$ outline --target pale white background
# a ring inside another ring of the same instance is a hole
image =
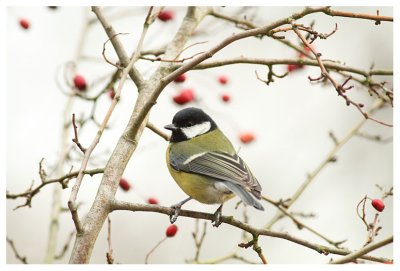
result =
[[[232,141],[261,183],[265,195],[273,199],[288,198],[334,146],[327,132],[332,129],[340,138],[362,118],[357,110],[346,106],[331,86],[322,87],[310,84],[306,76],[319,76],[318,68],[307,68],[267,86],[257,80],[254,74],[255,68],[261,76],[266,74],[265,67],[249,65],[236,65],[209,70],[189,72],[187,81],[182,85],[171,84],[161,95],[151,114],[151,121],[160,128],[170,122],[174,113],[181,108],[171,103],[171,97],[182,87],[194,87],[199,99],[195,105],[209,112]],[[54,80],[57,68],[73,57],[82,26],[85,9],[68,7],[53,11],[46,8],[9,7],[7,11],[7,176],[7,189],[11,192],[21,192],[28,188],[34,178],[38,184],[38,162],[44,156],[50,173],[59,152],[62,111],[66,98],[58,89]],[[356,215],[355,206],[365,194],[375,197],[380,196],[376,183],[388,188],[393,183],[392,144],[380,144],[360,138],[354,138],[338,153],[338,162],[327,167],[294,205],[292,210],[317,213],[317,218],[303,220],[330,238],[336,240],[348,239],[345,245],[353,250],[362,246],[366,237],[365,227]],[[311,15],[300,22],[307,23],[316,19],[315,29],[329,33],[337,22],[340,30],[326,41],[317,41],[316,45],[325,58],[342,61],[351,66],[367,70],[373,62],[376,68],[391,69],[393,64],[393,27],[389,22],[376,27],[373,22],[340,18],[331,18],[324,15]],[[118,192],[117,198],[142,203],[149,196],[157,197],[161,204],[168,206],[186,198],[168,174],[164,159],[166,141],[146,130],[141,141],[124,174],[134,187],[129,193]],[[166,216],[158,214],[116,212],[112,214],[114,258],[121,263],[143,263],[145,255],[163,236],[169,221]],[[47,240],[52,188],[46,187],[33,201],[33,207],[11,211],[23,200],[7,201],[7,235],[14,240],[22,254],[27,256],[30,263],[42,263]],[[179,229],[177,236],[163,244],[151,257],[150,263],[183,263],[194,256],[194,246],[191,234],[194,228],[194,220],[180,217],[177,222]],[[104,165],[127,121],[136,97],[136,88],[128,81],[123,91],[122,98],[111,120],[112,129],[106,132],[95,152],[97,166]],[[260,243],[270,263],[326,263],[330,258],[284,240],[262,237]],[[252,38],[237,42],[216,55],[216,59],[242,55],[267,58],[293,58],[297,54],[273,40]],[[80,62],[77,69],[91,82],[114,70],[101,59],[102,44],[107,39],[102,28],[97,23],[89,30],[83,54],[100,60],[93,62]],[[241,231],[222,224],[217,230],[208,223],[208,232],[200,258],[204,260],[225,255],[237,246]],[[207,18],[200,27],[213,35],[197,37],[188,43],[208,40],[206,44],[197,46],[186,52],[187,56],[205,50],[237,30],[233,26]],[[131,33],[121,37],[130,53],[139,37],[146,9],[131,7],[132,16],[112,22],[117,31]],[[175,8],[176,20],[165,24],[157,20],[150,30],[145,42],[145,48],[154,48],[170,40],[184,14],[184,8]],[[268,7],[256,9],[257,23],[264,24],[286,16],[301,9]],[[81,216],[88,210],[96,192],[100,177],[86,177],[78,198],[85,203],[80,211]],[[274,228],[314,242],[325,244],[322,240],[303,230],[299,231],[289,220],[285,219],[276,224]],[[389,199],[381,216],[382,230],[378,239],[389,235],[393,232],[392,203]],[[250,223],[255,226],[261,226],[276,213],[274,207],[263,203],[267,210],[263,213],[249,208]],[[104,263],[107,249],[106,230],[104,226],[92,255],[92,263]],[[74,226],[68,212],[61,217],[60,249]],[[361,131],[392,137],[392,129],[370,122]],[[243,147],[237,137],[240,131],[253,131],[258,138],[253,144]],[[80,141],[87,146],[97,131],[92,125],[80,130]],[[352,91],[352,97],[368,106],[372,101],[362,88]],[[242,208],[234,210],[236,200],[231,200],[225,207],[224,214],[242,218]],[[101,120],[111,101],[106,96],[100,100],[96,117]],[[213,212],[216,207],[193,202],[185,206],[190,209]],[[28,17],[32,23],[30,31],[23,31],[18,24],[19,17]],[[365,13],[374,13],[376,8],[369,7],[346,8],[342,7],[337,9]],[[392,110],[384,109],[375,117],[392,123]],[[89,112],[89,103],[76,101],[73,112]],[[221,87],[215,79],[220,73],[229,76],[230,83]],[[391,257],[393,247],[389,245],[372,254]],[[225,92],[232,94],[232,102],[224,105],[218,97]],[[139,62],[139,68],[148,76],[155,66]],[[254,260],[258,259],[251,250],[241,250],[240,254]],[[17,263],[11,251],[7,246],[7,263]],[[379,8],[381,14],[392,15],[392,8]],[[106,50],[110,58],[116,59],[111,46]],[[281,66],[275,70],[282,74],[287,67]],[[64,206],[71,190],[64,192]],[[287,34],[288,39],[296,40],[292,34]],[[234,12],[233,8],[225,8],[225,12]],[[75,170],[80,162],[73,162]],[[98,88],[90,91],[97,94]],[[110,14],[119,10],[111,9]]]

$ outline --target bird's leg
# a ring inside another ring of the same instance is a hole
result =
[[[191,197],[188,198],[178,203],[171,206],[171,208],[174,208],[175,210],[175,211],[174,215],[170,215],[170,221],[172,225],[177,219],[179,215],[182,205],[186,203],[187,202],[193,198]]]
[[[217,227],[223,222],[221,221],[220,221],[222,210],[223,204],[221,204],[214,214],[214,217],[212,221],[212,225],[215,227]]]

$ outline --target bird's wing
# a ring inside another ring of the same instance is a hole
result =
[[[170,162],[172,167],[177,170],[199,174],[211,177],[217,179],[236,184],[248,189],[256,198],[261,199],[261,187],[259,183],[243,160],[237,154],[231,155],[226,153],[211,151],[203,152],[193,156],[188,157],[183,155],[171,157]]]

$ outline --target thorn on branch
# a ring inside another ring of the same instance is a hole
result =
[[[83,147],[80,143],[78,138],[77,127],[76,123],[75,122],[75,115],[73,112],[72,117],[72,122],[74,130],[74,138],[72,140],[85,155],[86,150],[87,149]]]
[[[43,184],[46,180],[47,176],[47,174],[43,168],[43,166],[44,158],[42,158],[39,163],[39,175],[42,182]]]
[[[381,21],[380,20],[376,20],[375,23],[375,25],[380,25],[381,23]],[[379,16],[381,15],[378,13],[380,13],[378,9],[376,12],[378,17]]]
[[[331,138],[335,145],[336,147],[338,144],[338,140],[336,136],[333,131],[329,131],[329,137]]]

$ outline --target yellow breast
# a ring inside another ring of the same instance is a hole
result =
[[[216,189],[213,181],[201,175],[179,171],[175,170],[169,163],[169,158],[171,143],[167,149],[166,156],[167,164],[169,171],[171,175],[175,181],[179,186],[187,195],[200,202],[208,204],[220,204],[233,197],[234,197],[234,193],[226,193]]]

